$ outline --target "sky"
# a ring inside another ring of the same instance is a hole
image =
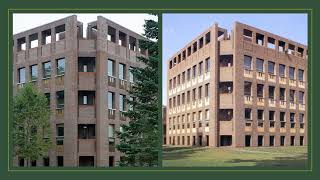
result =
[[[305,45],[307,45],[308,33],[308,23],[307,14],[268,14],[217,14],[178,14],[163,14],[162,35],[162,74],[162,91],[163,97],[162,101],[163,105],[167,105],[167,71],[168,59],[171,58],[174,53],[178,51],[204,31],[215,23],[218,23],[219,27],[225,28],[230,32],[235,21],[237,21],[272,33],[277,35],[282,36]]]
[[[150,19],[157,20],[156,16],[154,16],[147,14],[138,13],[134,14],[125,13],[119,14],[112,13],[104,14],[93,14],[95,13],[87,14],[83,13],[75,14],[69,13],[71,14],[57,13],[53,14],[45,13],[47,14],[39,13],[13,13],[13,34],[25,31],[29,29],[49,23],[66,17],[72,15],[77,15],[77,20],[83,23],[83,28],[84,38],[86,35],[85,31],[88,23],[97,20],[97,16],[102,16],[123,26],[141,35],[144,31],[143,29],[144,19]]]

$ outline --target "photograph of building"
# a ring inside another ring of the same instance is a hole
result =
[[[308,38],[308,23],[306,14],[266,14],[262,13],[226,14],[221,13],[177,14],[168,13],[163,15],[163,105],[167,106],[166,121],[166,142],[163,146],[163,167],[287,167],[306,168],[308,164],[308,114],[308,47],[306,46]],[[296,25],[287,19],[296,19],[300,22]]]
[[[54,145],[46,158],[31,161],[31,166],[75,167],[82,166],[109,167],[116,166],[122,155],[114,146],[120,142],[115,133],[121,130],[120,125],[128,123],[128,118],[122,114],[129,108],[126,104],[126,95],[136,80],[130,70],[136,67],[142,67],[142,63],[137,60],[137,56],[148,57],[148,51],[139,47],[139,40],[147,40],[146,38],[102,16],[98,16],[96,20],[87,24],[87,28],[83,30],[83,23],[77,20],[77,15],[72,15],[56,21],[18,33],[13,35],[14,44],[13,51],[13,89],[15,94],[27,83],[31,83],[47,97],[51,111],[50,122]],[[13,166],[26,166],[26,160],[15,156]],[[86,31],[86,37],[83,36],[83,31]]]
[[[237,147],[252,146],[300,146],[307,145],[307,67],[307,46],[239,22],[235,22],[232,32],[228,34],[227,30],[221,27],[216,23],[189,43],[172,57],[168,62],[168,81],[167,144],[179,146],[208,146],[212,147],[229,146]]]

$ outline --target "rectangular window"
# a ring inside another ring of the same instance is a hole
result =
[[[303,113],[299,113],[299,121],[300,123],[304,123],[304,114]]]
[[[36,65],[32,65],[31,67],[30,65],[30,70],[31,80],[33,81],[38,79],[38,66]]]
[[[285,72],[285,65],[281,64],[279,64],[279,73],[280,77],[286,77]]]
[[[280,112],[280,120],[281,122],[285,122],[285,112]]]
[[[290,113],[290,122],[293,123],[295,122],[295,113]]]
[[[195,87],[192,91],[192,101],[195,101],[196,99],[196,91]]]
[[[275,99],[275,87],[273,86],[269,86],[269,98],[271,99]]]
[[[209,83],[208,83],[206,84],[205,85],[205,97],[209,97]]]
[[[119,79],[124,80],[125,78],[125,65],[121,63],[119,63]]]
[[[293,67],[289,67],[289,79],[294,80],[295,78],[295,68]]]
[[[244,69],[248,70],[252,70],[252,57],[248,56],[245,55],[244,58]]]
[[[59,91],[57,92],[56,93],[56,99],[57,103],[55,104],[57,104],[57,108],[64,108],[64,91]]]
[[[78,138],[81,139],[95,139],[95,125],[93,124],[79,124],[78,127]]]
[[[201,85],[198,89],[198,98],[201,99],[202,97],[202,87]]]
[[[43,77],[46,78],[50,78],[51,74],[51,62],[46,62],[44,63],[43,64]]]
[[[108,109],[115,109],[115,108],[114,105],[115,107],[114,103],[115,105],[114,100],[114,92],[110,92],[109,90],[108,94],[108,98],[107,96],[108,100]]]
[[[108,60],[107,66],[108,72],[107,71],[108,75],[109,76],[113,76],[114,78],[115,74],[114,70],[115,68],[115,62],[113,60],[109,59]]]
[[[264,60],[257,58],[256,61],[256,70],[259,72],[264,72]]]
[[[64,124],[56,124],[56,145],[63,145],[64,133]]]
[[[133,71],[133,69],[131,66],[129,69],[129,82],[132,83],[134,82],[134,75],[132,71]]]
[[[190,91],[187,91],[187,103],[190,103]]]
[[[300,81],[304,81],[304,70],[299,69],[298,72],[298,80]]]
[[[264,85],[262,84],[257,84],[257,97],[263,98],[264,96]]]
[[[295,100],[295,90],[290,90],[289,92],[289,96],[290,100],[289,98],[290,102],[294,102]]]
[[[250,82],[245,81],[244,84],[244,95],[249,96],[251,96],[251,89],[252,83]]]
[[[26,79],[25,72],[25,68],[22,68],[18,69],[18,78],[19,76],[18,82],[21,83],[25,83]]]
[[[191,69],[190,67],[187,71],[187,80],[190,81],[191,77]]]
[[[121,111],[125,111],[125,99],[126,99],[125,95],[120,94],[119,97],[119,110]]]
[[[247,108],[245,108],[245,119],[247,120],[251,120],[251,109]]]
[[[280,100],[285,101],[285,88],[280,88]]]
[[[274,114],[275,116],[275,111],[269,111],[269,121],[274,121],[275,119]]]
[[[193,68],[193,78],[197,77],[196,76],[196,65],[194,65]]]
[[[274,74],[275,63],[270,61],[268,61],[268,73],[270,74]]]
[[[64,165],[64,161],[63,163],[64,159],[63,161],[63,156],[57,156],[57,166],[59,167],[63,167]]]
[[[205,61],[205,72],[209,72],[210,70],[210,58],[207,58]]]
[[[304,92],[303,91],[299,91],[299,102],[300,104],[304,104]]]
[[[257,115],[258,121],[263,121],[264,119],[264,110],[257,110]]]
[[[182,72],[182,79],[181,80],[183,85],[185,82],[185,72],[186,71]]]
[[[202,75],[203,71],[203,62],[202,60],[199,64],[199,76]]]
[[[63,75],[65,72],[65,58],[60,58],[62,59],[57,59],[57,64],[56,65],[57,71],[57,75]]]

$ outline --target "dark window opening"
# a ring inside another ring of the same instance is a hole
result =
[[[204,41],[204,40],[202,36],[199,40],[199,49],[203,47]]]
[[[232,144],[232,136],[230,135],[223,135],[221,136],[220,137],[220,146],[231,146]]]
[[[24,158],[19,157],[19,167],[24,167]]]
[[[281,136],[280,139],[280,146],[284,146],[285,144],[285,136]]]
[[[36,33],[29,36],[29,47],[32,48],[38,47],[39,40],[38,39],[38,33]]]
[[[95,139],[95,125],[93,124],[79,124],[78,127],[78,139]]]
[[[57,26],[55,29],[55,30],[56,36],[55,34],[56,38],[56,41],[59,41],[65,39],[65,25],[59,25],[61,26]]]
[[[193,45],[193,53],[197,51],[197,42],[194,42]]]
[[[245,118],[245,120],[252,120],[251,110],[252,111],[250,108],[245,108],[245,114],[244,112]]]
[[[119,45],[125,47],[127,46],[127,38],[126,40],[127,35],[124,33],[120,31],[119,32]]]
[[[220,109],[219,112],[219,120],[222,121],[231,121],[233,118],[233,109]]]
[[[41,44],[43,45],[51,43],[51,29],[46,29],[48,30],[42,31],[42,37]]]
[[[243,29],[243,34],[245,38],[245,40],[249,40],[249,38],[251,42],[252,35],[252,31],[251,31],[247,29]]]
[[[60,91],[56,92],[56,102],[57,108],[64,108],[64,91]]]
[[[50,162],[49,157],[44,157],[43,160],[43,166],[47,166],[46,167],[50,166]]]
[[[79,91],[78,94],[78,99],[79,105],[94,105],[95,103],[95,92],[93,91]]]
[[[257,84],[257,97],[262,98],[264,97],[264,85],[262,84]]]
[[[182,60],[185,60],[186,58],[186,51],[185,49],[182,53]]]
[[[251,145],[251,135],[245,135],[245,145],[246,147],[250,147]]]
[[[220,64],[220,67],[232,67],[233,65],[233,55],[220,55],[220,62],[219,60]]]
[[[274,136],[270,136],[269,139],[269,146],[274,146],[274,140],[275,140]]]
[[[18,45],[17,46],[17,51],[22,51],[26,50],[26,38],[24,37],[17,40]]]
[[[33,167],[37,166],[37,161],[35,160],[31,160],[31,166]]]
[[[80,156],[79,159],[79,167],[94,167],[94,156]]]
[[[290,139],[290,146],[294,146],[295,144],[295,136],[291,136]]]
[[[112,27],[108,26],[108,30],[107,34],[108,32],[107,36],[107,40],[115,43],[116,41],[116,29]]]
[[[251,96],[251,90],[252,82],[245,81],[244,84],[244,95],[249,96]]]
[[[258,147],[264,146],[263,145],[263,137],[264,136],[260,135],[258,137]]]
[[[278,46],[279,52],[284,52],[285,50],[285,45],[286,43],[282,41],[278,41]]]
[[[133,51],[136,51],[137,42],[136,38],[129,36],[129,49]]]
[[[63,156],[57,156],[57,166],[59,167],[63,167],[64,165],[64,160]]]
[[[231,94],[233,91],[233,83],[232,81],[230,82],[220,82],[219,85],[219,90],[220,94]]]
[[[187,49],[187,53],[189,57],[191,54],[191,47],[190,45]]]
[[[269,86],[269,99],[275,99],[275,87],[273,86]]]
[[[304,49],[300,47],[298,47],[298,56],[303,57]]]
[[[288,54],[290,54],[294,55],[295,53],[295,46],[291,44],[289,44],[288,47]]]
[[[95,57],[79,57],[78,60],[78,71],[81,72],[95,72]]]
[[[264,44],[264,35],[257,33],[256,34],[256,44],[263,46]]]
[[[206,44],[210,43],[211,39],[210,40],[211,36],[210,38],[210,32],[208,32],[207,34],[206,32],[205,39],[205,44]]]
[[[275,49],[275,39],[270,37],[268,37],[268,42],[267,47],[273,49]]]

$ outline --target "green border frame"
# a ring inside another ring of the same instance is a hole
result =
[[[159,154],[160,167],[152,168],[71,168],[66,167],[60,168],[56,167],[44,168],[39,167],[33,168],[16,168],[10,169],[11,159],[10,144],[8,147],[7,171],[10,172],[102,172],[148,172],[152,171],[169,172],[212,172],[216,171],[221,172],[293,172],[291,171],[300,172],[313,172],[313,127],[312,125],[314,120],[313,113],[313,98],[310,97],[313,96],[312,82],[313,84],[313,72],[312,66],[314,62],[313,53],[314,53],[314,49],[312,40],[314,35],[313,30],[313,9],[307,8],[265,8],[267,9],[259,8],[252,8],[248,9],[238,8],[206,8],[202,9],[192,8],[185,8],[181,9],[175,8],[134,9],[126,8],[87,8],[51,8],[53,9],[45,8],[12,8],[7,10],[8,26],[8,47],[12,47],[12,14],[15,13],[152,13],[159,13],[159,50],[161,63],[159,65],[159,84],[161,89],[162,87],[162,78],[161,74],[162,64],[162,13],[308,13],[308,47],[309,52],[308,65],[308,139],[308,160],[310,169],[262,169],[260,168],[256,169],[252,168],[246,169],[237,169],[237,167],[233,167],[233,169],[228,168],[210,167],[188,167],[184,168],[178,167],[161,167],[162,163],[161,161],[162,155],[161,150]],[[12,61],[12,48],[8,48],[8,92],[8,99],[7,99],[9,110],[7,122],[8,126],[8,145],[10,141],[10,118],[11,120],[10,104],[12,96],[12,87],[10,83],[12,79],[12,73],[11,69]],[[162,125],[160,127],[160,142],[162,142]],[[160,101],[159,108],[162,109],[162,101]],[[159,95],[162,97],[162,88]],[[160,117],[162,111],[159,111]],[[159,120],[162,122],[162,118]]]

